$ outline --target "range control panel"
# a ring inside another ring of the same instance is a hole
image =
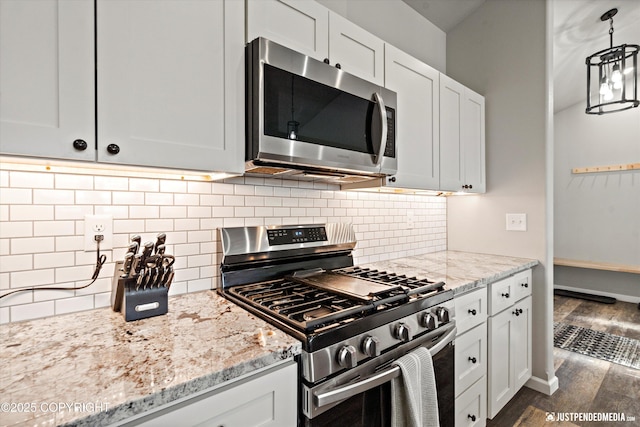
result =
[[[325,227],[312,227],[310,228],[293,228],[271,229],[267,230],[267,234],[270,246],[312,242],[323,241],[327,241],[327,236]]]

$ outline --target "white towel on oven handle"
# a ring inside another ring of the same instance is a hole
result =
[[[401,374],[391,382],[391,417],[392,427],[439,427],[437,392],[432,358],[429,350],[424,347],[420,347],[396,360],[394,364],[400,368]]]

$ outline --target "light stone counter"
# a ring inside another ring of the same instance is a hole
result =
[[[444,281],[447,289],[452,289],[455,295],[461,294],[501,279],[513,274],[533,267],[538,264],[538,260],[485,254],[451,251],[442,251],[433,253],[366,264],[361,266],[370,268],[392,272],[422,279],[427,278],[433,281]]]
[[[301,352],[301,343],[269,325],[211,291],[206,291],[169,298],[169,314],[126,323],[121,315],[108,308],[0,326],[0,425],[24,426],[75,425],[99,426],[113,423],[257,370],[293,357]],[[259,328],[264,329],[266,342],[261,345],[257,337]],[[267,331],[276,332],[268,336]],[[65,404],[73,405],[66,409]]]

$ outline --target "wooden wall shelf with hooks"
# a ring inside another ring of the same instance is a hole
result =
[[[611,172],[633,170],[640,170],[640,163],[630,163],[626,164],[612,165],[591,167],[573,168],[572,171],[573,174],[596,173],[605,172]]]

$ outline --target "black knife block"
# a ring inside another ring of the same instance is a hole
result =
[[[157,287],[144,289],[140,288],[136,290],[136,278],[121,277],[122,261],[117,261],[115,268],[115,272],[112,284],[112,293],[111,297],[112,309],[117,312],[122,312],[125,321],[132,321],[162,315],[168,313],[168,287]]]

